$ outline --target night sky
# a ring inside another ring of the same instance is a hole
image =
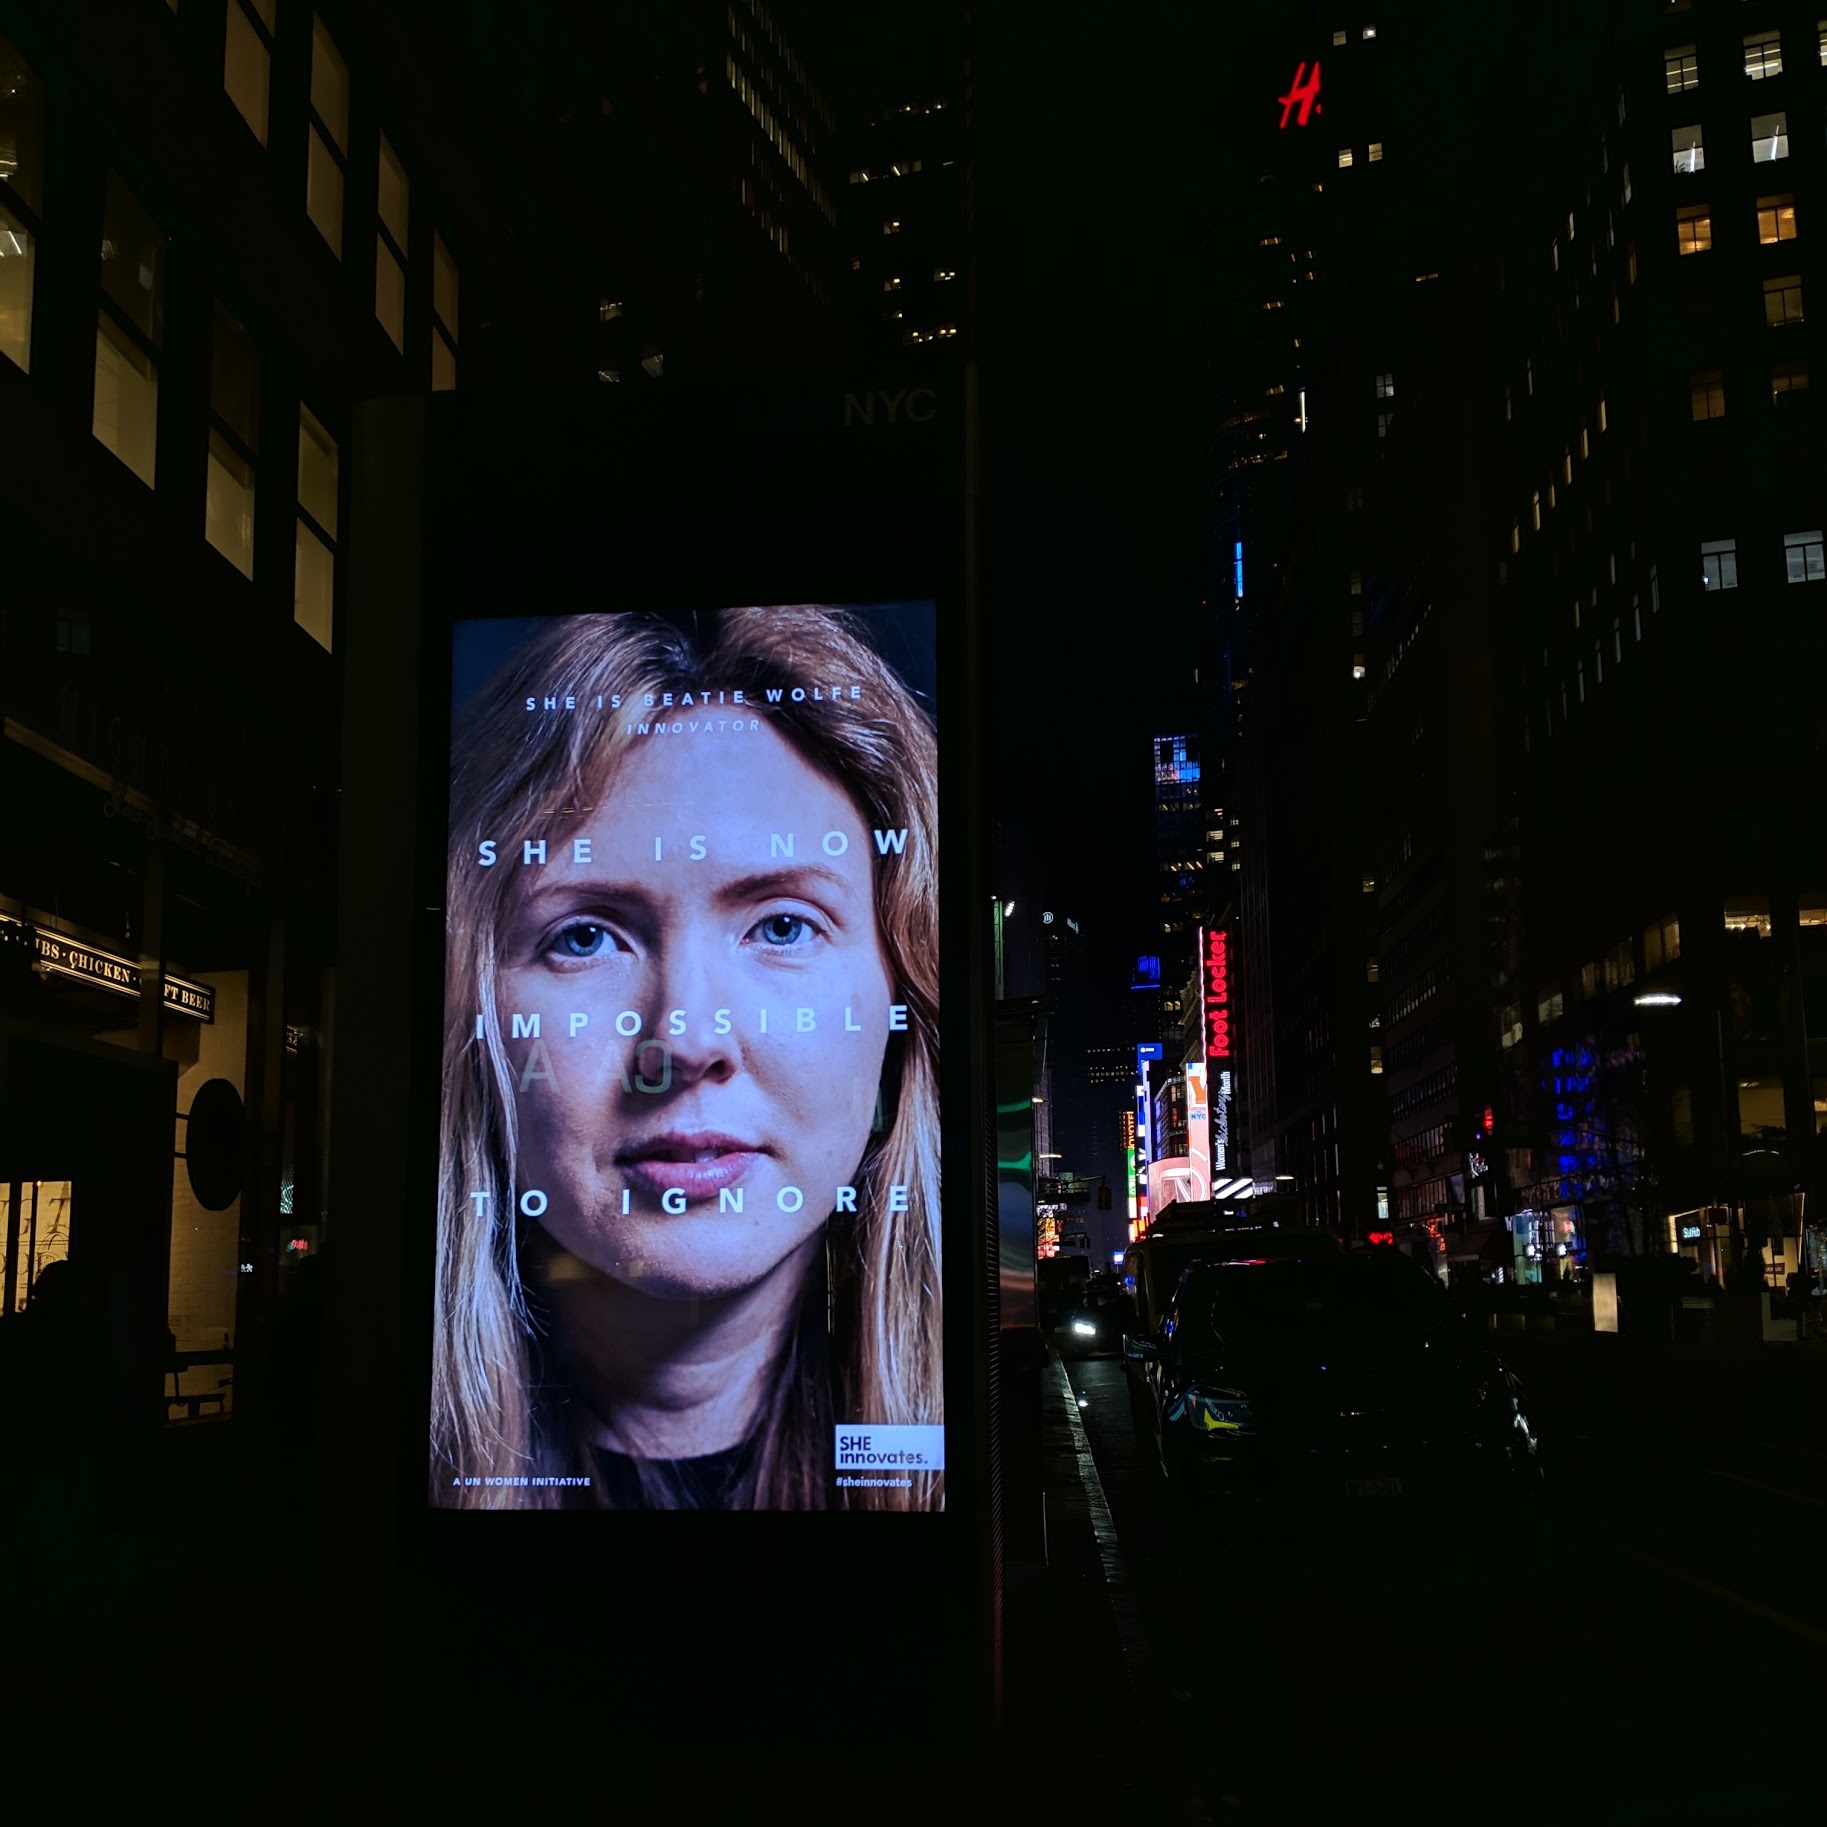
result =
[[[1149,0],[1122,15],[1005,7],[976,8],[977,235],[980,347],[990,441],[992,603],[1001,718],[1001,813],[1010,889],[1076,904],[1096,956],[1108,943],[1110,969],[1125,971],[1148,907],[1153,852],[1145,738],[1183,717],[1192,682],[1191,632],[1207,583],[1207,380],[1200,225],[1209,219],[1217,157],[1209,6]],[[801,9],[830,50],[834,93],[855,108],[906,96],[910,71],[943,83],[949,23],[814,0]]]

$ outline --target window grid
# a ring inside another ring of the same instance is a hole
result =
[[[0,176],[0,354],[29,373],[37,245],[39,239],[45,135],[45,91],[35,73],[5,37],[0,37],[0,78],[9,86],[8,111],[12,128],[11,164]]]
[[[1789,155],[1789,145],[1786,112],[1780,111],[1751,118],[1752,159],[1757,163],[1771,162],[1787,159]]]
[[[108,172],[102,237],[92,427],[92,434],[150,488],[155,485],[160,361],[163,337],[163,284],[168,238],[117,173]]]
[[[1776,328],[1804,322],[1802,283],[1799,275],[1787,275],[1765,279],[1763,285],[1766,324]]]
[[[1797,238],[1797,229],[1793,196],[1786,194],[1758,198],[1756,205],[1759,245],[1769,246]]]
[[[1738,585],[1737,552],[1735,539],[1703,542],[1700,548],[1703,590],[1708,591],[1735,589]]]
[[[1697,87],[1699,79],[1696,44],[1687,44],[1669,48],[1665,53],[1666,93],[1677,94]]]
[[[1725,417],[1725,393],[1722,373],[1718,371],[1702,371],[1690,376],[1690,399],[1691,417],[1695,422]]]
[[[333,645],[338,526],[339,460],[337,444],[307,407],[300,406],[299,422],[295,554],[295,621],[327,651]]]
[[[1782,74],[1782,57],[1779,31],[1772,30],[1745,36],[1743,40],[1744,73],[1750,80],[1761,80]]]
[[[1790,585],[1827,581],[1827,547],[1824,547],[1822,529],[1784,535],[1784,552],[1787,581]]]
[[[204,535],[209,543],[250,580],[253,576],[259,422],[259,378],[257,351],[246,330],[217,300],[214,311]]]
[[[268,142],[272,51],[274,41],[276,0],[227,0],[223,73],[224,89],[263,148]]]
[[[379,136],[378,163],[375,297],[375,314],[398,350],[404,354],[410,183],[404,168],[385,132]]]
[[[349,71],[320,17],[313,21],[306,188],[306,211],[334,255],[340,260],[343,249],[343,223],[348,143]]]
[[[432,390],[451,390],[457,386],[459,335],[459,270],[440,235],[433,234],[433,293]]]
[[[1684,256],[1711,250],[1712,245],[1710,205],[1701,204],[1678,208],[1676,214],[1678,253]]]

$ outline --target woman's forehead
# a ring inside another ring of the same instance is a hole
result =
[[[863,820],[846,788],[765,723],[758,728],[648,737],[623,757],[603,782],[579,825],[623,842],[639,840],[643,832],[720,833],[726,840],[752,837],[765,853],[795,839],[815,846],[831,830],[858,835]]]

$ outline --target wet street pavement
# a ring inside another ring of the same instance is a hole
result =
[[[1614,1339],[1547,1337],[1505,1339],[1498,1348],[1524,1380],[1545,1446],[1547,1496],[1493,1515],[1413,1513],[1399,1498],[1342,1503],[1305,1519],[1300,1535],[1224,1547],[1208,1516],[1171,1504],[1133,1424],[1122,1361],[1106,1357],[1064,1365],[1091,1462],[1091,1509],[1104,1501],[1116,1543],[1115,1654],[1144,1662],[1135,1717],[1100,1715],[1088,1668],[1080,1716],[1111,1758],[1132,1760],[1128,1793],[1162,1797],[1161,1819],[1600,1820],[1616,1823],[1816,1818],[1827,1685],[1827,1597],[1820,1546],[1827,1523],[1827,1356],[1807,1348],[1626,1355]]]

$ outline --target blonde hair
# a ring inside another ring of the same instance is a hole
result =
[[[894,866],[874,869],[878,934],[908,1030],[890,1041],[880,1124],[859,1167],[855,1221],[828,1221],[830,1341],[824,1287],[808,1285],[799,1326],[777,1369],[756,1442],[751,1500],[756,1508],[938,1509],[944,1505],[942,1473],[912,1490],[834,1487],[832,1421],[933,1425],[943,1421],[938,1040],[937,771],[931,717],[841,609],[804,605],[738,608],[679,622],[636,611],[558,619],[528,642],[453,738],[430,1472],[430,1501],[443,1507],[551,1507],[554,1487],[484,1483],[504,1475],[591,1475],[594,1503],[607,1501],[575,1433],[558,1424],[546,1378],[548,1318],[522,1278],[515,1085],[496,1010],[497,955],[515,872],[475,866],[480,843],[496,839],[504,854],[601,804],[621,763],[642,740],[640,712],[609,710],[611,693],[636,706],[649,694],[743,690],[746,706],[849,794],[867,827],[908,830]],[[838,679],[863,687],[861,697],[792,702],[795,686]],[[907,1212],[888,1211],[887,1186],[908,1186]],[[578,710],[524,708],[571,697]]]

